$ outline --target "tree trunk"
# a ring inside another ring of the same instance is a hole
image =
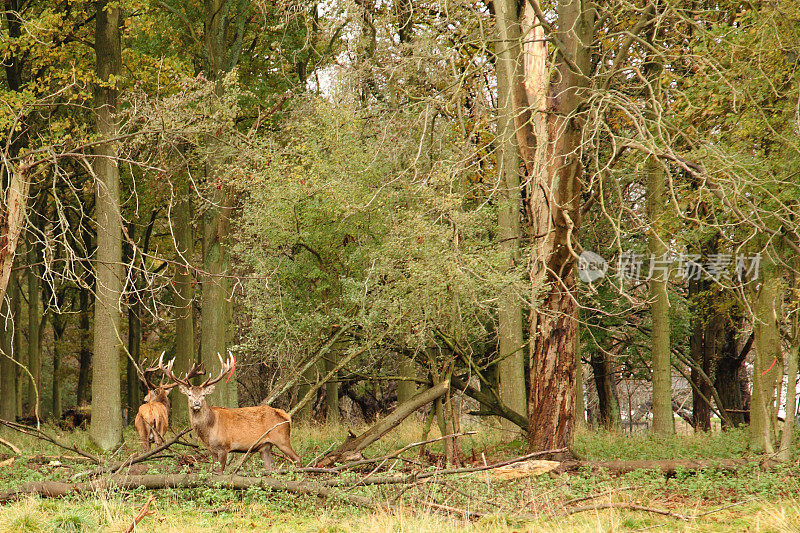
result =
[[[613,370],[607,355],[598,352],[594,352],[591,358],[591,365],[598,397],[598,401],[599,421],[601,426],[608,429],[614,429],[619,427],[620,419],[619,405],[614,381]]]
[[[120,206],[120,183],[115,146],[111,143],[97,145],[93,169],[97,177],[96,193],[97,246],[94,348],[90,437],[102,449],[107,451],[117,447],[122,440],[122,418],[120,380],[121,316],[119,308],[123,278]],[[117,90],[109,80],[120,75],[121,57],[120,26],[121,18],[119,6],[107,4],[107,0],[97,0],[96,5],[96,28],[95,37],[96,69],[100,84],[95,88],[96,116],[96,129],[101,138],[112,138],[116,133],[115,114],[117,107]]]
[[[9,281],[8,298],[2,297],[2,310],[0,314],[0,331],[2,335],[0,362],[0,418],[14,422],[18,413],[17,408],[16,381],[16,365],[13,359],[19,355],[15,350],[17,346],[14,336],[20,336],[18,329],[19,325],[19,290],[12,273]],[[12,314],[10,320],[5,319],[9,306]]]
[[[398,361],[398,376],[406,378],[416,378],[416,370],[413,358],[408,355],[404,350],[397,353]],[[407,380],[399,380],[397,386],[397,399],[398,405],[406,402],[418,392],[418,387],[416,382],[409,379]]]
[[[325,385],[326,422],[331,423],[337,423],[339,420],[339,383],[336,379],[336,374],[334,374],[334,379],[327,382]],[[342,345],[338,345],[332,350],[325,359],[324,367],[326,374],[335,369],[339,361]]]
[[[737,345],[738,330],[733,322],[727,322],[724,333],[725,339],[721,353],[717,359],[714,377],[714,386],[717,391],[722,405],[717,407],[727,412],[732,424],[737,426],[749,423],[749,416],[747,402],[742,392],[747,389],[747,383],[743,382],[741,375],[744,368],[744,362],[749,352],[753,342],[753,335],[748,339],[743,349],[739,351]],[[723,418],[723,428],[729,427]]]
[[[53,336],[53,345],[52,388],[51,392],[52,396],[52,417],[56,420],[60,420],[63,414],[62,393],[62,373],[61,366],[63,358],[62,339],[67,323],[67,316],[60,314],[54,314],[51,321]]]
[[[755,452],[774,453],[776,430],[776,389],[783,366],[777,315],[781,280],[775,264],[762,265],[761,286],[757,294],[753,310],[756,355],[754,359],[750,421],[750,448]]]
[[[134,420],[134,414],[142,402],[142,397],[140,383],[136,366],[140,364],[141,337],[142,333],[141,320],[141,305],[139,293],[139,275],[137,271],[137,250],[127,242],[124,246],[124,263],[133,265],[129,275],[134,290],[128,297],[127,315],[128,319],[127,344],[128,356],[126,360],[126,395],[128,415],[127,420],[128,424],[132,424]],[[131,240],[135,240],[135,232],[136,226],[132,220],[128,225],[128,236]]]
[[[28,306],[28,369],[32,378],[29,390],[28,404],[32,413],[38,416],[40,412],[40,404],[42,392],[41,372],[42,368],[40,337],[41,318],[40,307],[40,282],[38,271],[39,254],[37,252],[38,245],[33,241],[39,237],[31,233],[28,249],[28,255],[29,267],[27,271]]]
[[[673,434],[675,430],[672,406],[671,383],[671,358],[669,304],[667,285],[668,276],[665,270],[651,268],[652,272],[649,282],[652,324],[652,382],[653,424],[652,429],[655,434],[666,435]],[[648,166],[647,209],[650,230],[648,237],[648,247],[650,254],[650,260],[662,265],[666,264],[667,247],[662,238],[665,234],[663,220],[665,213],[664,205],[665,197],[665,174],[660,164],[651,157]]]
[[[225,177],[214,168],[208,168],[209,182],[214,192],[212,196],[213,204],[208,206],[204,218],[203,266],[207,275],[203,277],[202,287],[201,346],[201,360],[209,371],[219,365],[218,354],[224,355],[230,342],[232,333],[230,326],[232,311],[229,274],[230,258],[227,242],[230,231],[230,218],[234,201],[233,189],[226,183]],[[217,94],[221,97],[223,90],[222,77],[235,66],[238,53],[235,49],[229,47],[226,41],[228,25],[233,3],[229,0],[205,0],[205,18],[204,27],[206,59],[209,71],[209,79],[217,82]],[[227,382],[220,382],[208,399],[212,405],[234,407],[238,406],[237,381],[235,376]],[[240,17],[244,14],[239,12],[236,16]]]
[[[529,414],[530,420],[529,443],[532,449],[551,449],[568,447],[572,441],[575,418],[575,350],[578,321],[575,294],[575,254],[572,241],[580,223],[581,187],[580,127],[574,114],[584,99],[580,89],[585,86],[590,68],[590,53],[594,24],[594,9],[576,0],[562,0],[556,7],[558,27],[553,36],[562,43],[569,60],[562,54],[556,55],[553,77],[545,66],[547,42],[538,39],[525,44],[525,84],[531,106],[534,110],[535,156],[528,172],[531,230],[533,238],[530,275],[535,299],[541,298],[540,306],[530,312],[530,365]],[[531,2],[526,3],[525,19],[531,29],[537,25]]]
[[[517,14],[517,0],[500,0],[495,3],[497,43],[495,47],[496,56],[497,98],[497,147],[496,164],[500,195],[498,206],[498,237],[508,272],[512,273],[516,270],[522,238],[521,221],[522,210],[520,176],[520,161],[516,138],[514,94],[521,82],[521,51],[520,44],[521,30]],[[502,290],[498,298],[498,353],[497,376],[500,398],[508,407],[521,414],[527,415],[527,404],[525,376],[526,355],[524,347],[522,316],[522,301],[512,284]],[[501,419],[502,427],[508,435],[512,436],[520,431],[516,425],[505,419]]]
[[[82,406],[88,404],[89,376],[92,356],[91,345],[90,306],[90,296],[88,288],[81,287],[79,294],[79,318],[80,342],[78,379],[76,391],[76,402],[77,406]]]
[[[176,331],[175,336],[175,358],[174,369],[176,373],[188,371],[195,359],[195,342],[193,301],[194,303],[194,278],[190,269],[194,245],[191,226],[192,216],[192,208],[190,199],[191,191],[191,186],[187,178],[182,188],[181,198],[177,202],[174,213],[174,236],[177,249],[175,280],[176,293],[175,312]],[[174,401],[172,407],[172,418],[171,423],[173,427],[184,427],[188,422],[188,407],[185,401]]]
[[[24,395],[24,385],[28,380],[27,375],[24,374],[23,367],[27,367],[26,354],[28,352],[23,351],[22,340],[23,336],[22,331],[22,291],[19,274],[15,274],[12,279],[13,287],[15,295],[12,299],[13,315],[15,318],[14,354],[17,362],[14,366],[15,391],[16,414],[21,416],[24,411],[23,407]]]
[[[575,402],[576,426],[583,428],[587,426],[586,413],[586,409],[584,383],[583,366],[581,358],[580,341],[580,335],[575,335],[575,359],[576,371],[575,394]]]

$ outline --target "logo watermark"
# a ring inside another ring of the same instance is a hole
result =
[[[744,255],[722,254],[709,254],[706,258],[698,254],[674,253],[666,253],[659,256],[651,253],[645,260],[645,255],[626,251],[618,257],[616,267],[616,276],[619,280],[648,281],[654,277],[669,277],[672,272],[677,279],[690,280],[698,280],[704,277],[708,279],[745,282],[755,281],[758,277],[760,268],[761,254]],[[606,275],[609,265],[608,261],[595,252],[584,250],[579,257],[578,266],[579,279],[587,283],[597,281]]]

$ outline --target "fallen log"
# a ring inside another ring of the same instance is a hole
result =
[[[317,466],[323,468],[345,460],[352,460],[360,458],[360,452],[379,439],[394,428],[406,418],[423,406],[443,396],[449,389],[449,381],[444,381],[421,392],[399,406],[391,413],[380,420],[359,436],[349,438],[338,448],[328,454],[319,461]]]
[[[706,468],[712,468],[720,470],[736,470],[740,468],[757,464],[755,461],[746,459],[704,459],[700,460],[688,459],[671,459],[669,460],[629,460],[607,461],[565,461],[553,471],[557,473],[563,473],[574,472],[584,468],[608,470],[612,474],[618,475],[640,470],[656,470],[665,475],[673,475],[679,470],[697,471]]]
[[[201,488],[217,485],[237,490],[244,490],[257,487],[265,489],[286,491],[294,494],[313,495],[326,499],[334,497],[358,506],[372,508],[379,506],[370,499],[362,496],[343,493],[315,482],[292,481],[268,477],[249,477],[225,475],[168,474],[164,475],[113,475],[90,482],[76,483],[68,483],[53,481],[26,483],[15,489],[0,492],[0,504],[27,495],[36,495],[53,498],[74,494],[85,493],[115,487],[121,489],[133,489],[142,488],[154,490],[172,488],[178,489]]]

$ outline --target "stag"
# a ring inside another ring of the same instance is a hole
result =
[[[165,384],[163,378],[157,386],[149,379],[152,374],[160,370],[160,366],[154,366],[138,372],[139,379],[143,382],[148,391],[144,398],[144,402],[139,408],[135,418],[134,425],[139,436],[144,451],[149,451],[152,443],[161,445],[168,426],[171,407],[168,393],[177,385],[173,383]]]
[[[191,426],[199,439],[210,451],[214,460],[220,464],[218,472],[222,473],[226,465],[228,452],[260,452],[267,472],[273,469],[272,448],[273,444],[295,464],[300,464],[300,458],[291,447],[290,440],[291,418],[285,411],[267,406],[259,406],[236,408],[226,408],[209,405],[205,397],[214,391],[216,383],[232,370],[234,363],[233,357],[230,353],[226,362],[218,353],[221,369],[216,377],[210,377],[199,385],[193,385],[188,381],[191,374],[203,366],[195,364],[187,375],[182,378],[176,377],[172,370],[174,359],[165,365],[161,359],[158,365],[165,375],[178,385],[180,392],[187,396]]]

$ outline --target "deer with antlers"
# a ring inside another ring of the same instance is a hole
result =
[[[171,407],[168,393],[177,385],[173,383],[165,384],[163,380],[156,386],[149,378],[155,372],[160,371],[160,366],[148,368],[139,372],[139,379],[147,386],[148,393],[144,398],[144,402],[139,408],[133,424],[140,438],[144,451],[149,451],[153,442],[157,445],[161,445],[168,426]]]
[[[290,442],[291,418],[285,411],[267,406],[259,406],[236,408],[226,408],[207,405],[206,396],[214,391],[216,383],[232,370],[234,365],[234,358],[230,353],[226,362],[218,353],[221,369],[216,377],[206,379],[201,385],[192,385],[188,379],[201,372],[202,365],[195,364],[183,378],[176,377],[172,370],[174,359],[165,365],[161,359],[158,364],[163,373],[176,384],[181,392],[187,396],[191,425],[196,435],[210,451],[214,460],[220,464],[218,472],[224,471],[229,452],[260,452],[267,472],[273,469],[272,448],[273,444],[295,464],[300,464],[300,458],[293,449]]]

